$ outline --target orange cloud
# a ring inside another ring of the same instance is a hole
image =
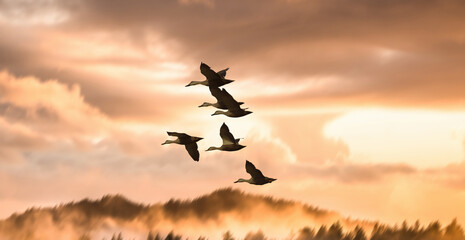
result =
[[[341,208],[347,214],[372,214],[391,219],[403,201],[421,196],[444,204],[451,195],[456,202],[463,200],[458,191],[463,184],[457,165],[425,171],[415,169],[406,161],[399,164],[359,163],[347,141],[322,135],[324,125],[350,110],[370,106],[409,108],[463,109],[464,93],[463,3],[434,1],[389,2],[364,0],[355,2],[323,1],[171,1],[164,2],[144,1],[138,3],[78,0],[74,1],[0,2],[0,67],[8,70],[0,73],[0,155],[1,197],[16,209],[19,201],[23,209],[34,203],[42,204],[86,196],[99,196],[108,192],[122,192],[144,201],[164,199],[174,196],[194,196],[232,183],[236,178],[244,175],[243,162],[246,158],[258,164],[267,174],[279,178],[274,184],[260,189],[242,186],[246,190],[278,194],[291,194],[302,199],[310,198]],[[165,138],[165,131],[178,129],[210,136],[199,144],[204,149],[212,135],[218,137],[217,123],[225,119],[209,117],[210,109],[198,109],[196,105],[211,98],[206,87],[183,88],[190,81],[204,79],[198,70],[199,61],[205,61],[217,70],[229,67],[228,76],[237,81],[226,88],[255,112],[245,120],[235,119],[232,128],[245,138],[247,148],[237,153],[202,154],[201,164],[195,165],[187,159],[183,147],[163,148],[158,144]],[[435,214],[454,215],[453,210],[433,204],[422,206],[411,204],[411,209]],[[437,195],[424,184],[415,183],[430,178],[440,180]],[[355,188],[367,201],[362,208],[352,194]],[[12,207],[0,204],[0,212],[5,216],[11,212]],[[413,216],[418,213],[406,208],[406,215]],[[184,192],[186,182],[196,183]],[[152,193],[153,188],[161,189],[162,194]],[[416,191],[406,191],[408,185]]]

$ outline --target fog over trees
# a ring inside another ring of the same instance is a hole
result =
[[[250,194],[226,187],[191,200],[179,200],[173,199],[166,202],[147,205],[135,203],[120,195],[106,196],[97,200],[86,199],[49,208],[32,208],[22,213],[13,214],[8,218],[0,221],[0,240],[47,240],[51,239],[70,240],[179,240],[195,239],[252,240],[274,239],[297,240],[459,240],[465,240],[464,229],[455,219],[445,226],[438,222],[426,223],[415,222],[410,224],[406,222],[395,225],[386,225],[378,222],[349,219],[337,213],[306,204],[293,201],[254,194]]]
[[[350,231],[345,231],[340,223],[337,222],[329,226],[324,225],[317,229],[307,227],[300,229],[297,234],[290,234],[286,240],[465,240],[465,236],[463,228],[454,220],[443,228],[439,222],[433,222],[426,226],[420,226],[419,220],[412,225],[409,225],[404,221],[400,227],[377,224],[375,225],[371,234],[367,234],[361,227],[357,226]],[[187,240],[188,238],[172,231],[164,236],[159,233],[149,232],[146,240]],[[243,240],[271,240],[276,238],[268,237],[262,230],[248,233]],[[228,231],[223,234],[222,240],[241,240],[240,238],[236,238],[232,232]],[[120,233],[114,235],[110,238],[102,240],[134,240],[130,238],[126,238]],[[206,240],[207,238],[200,236],[197,240]],[[79,240],[91,240],[84,236]]]

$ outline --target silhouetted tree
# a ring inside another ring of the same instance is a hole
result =
[[[153,232],[149,232],[147,238],[147,240],[155,240],[155,238],[152,233]]]
[[[326,226],[324,225],[322,225],[319,229],[315,236],[315,240],[324,240],[327,238],[325,238],[327,233]]]
[[[335,222],[337,223],[332,224],[327,232],[327,233],[325,237],[326,240],[341,240],[343,237],[343,229],[339,222]]]
[[[387,236],[389,235],[389,230],[385,226],[378,223],[377,222],[374,226],[370,240],[391,240],[391,236]]]
[[[245,236],[244,240],[265,240],[266,238],[263,232],[261,230],[255,233],[250,232]]]
[[[166,237],[165,240],[181,240],[182,238],[183,237],[179,235],[175,235],[172,230]]]
[[[224,233],[223,236],[223,240],[234,240],[234,238],[231,232],[229,231],[228,231]]]
[[[457,220],[455,218],[445,229],[443,240],[465,240],[465,237],[463,228],[457,224]]]
[[[314,230],[309,228],[310,227],[305,227],[300,230],[298,235],[296,239],[297,240],[313,240],[315,238],[315,234]]]
[[[423,230],[419,228],[421,227],[420,224],[419,220],[416,220],[415,225],[414,223],[413,230],[415,232],[419,232]]]
[[[421,237],[422,240],[434,240],[441,239],[442,237],[441,225],[440,224],[438,221],[434,221],[436,222],[431,223],[424,231]]]
[[[455,218],[450,224],[443,228],[438,221],[432,222],[426,227],[422,227],[418,221],[411,225],[404,221],[400,226],[396,225],[392,226],[376,223],[373,228],[370,238],[368,238],[363,228],[357,225],[352,231],[345,232],[340,222],[336,222],[328,228],[323,224],[316,233],[314,229],[307,227],[300,229],[296,237],[292,233],[288,239],[303,240],[391,240],[465,240],[465,230],[458,224]],[[147,240],[183,240],[182,236],[176,234],[172,231],[164,238],[160,237],[159,232],[155,235],[151,232],[148,233]],[[250,232],[245,236],[244,240],[267,240],[266,235],[260,230],[256,232]],[[234,240],[232,233],[228,231],[223,234],[223,240]],[[118,234],[114,233],[110,240],[124,240],[121,233]],[[79,240],[89,240],[91,239],[87,234],[80,236]],[[197,240],[206,240],[206,237],[199,236]]]
[[[117,235],[113,234],[112,238],[110,239],[113,240],[124,240],[122,236],[122,233],[120,233]]]
[[[366,235],[364,231],[361,227],[357,226],[354,230],[353,232],[354,234],[353,240],[367,240],[367,239]]]
[[[162,240],[162,238],[159,233],[157,233],[154,238],[154,240]]]

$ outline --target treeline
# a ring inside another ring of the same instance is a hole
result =
[[[353,230],[345,233],[342,227],[338,222],[330,226],[331,227],[321,226],[316,232],[314,229],[306,228],[300,229],[298,236],[294,239],[299,240],[465,240],[465,236],[463,228],[458,224],[456,220],[453,220],[450,224],[443,228],[441,226],[439,222],[434,222],[425,227],[420,226],[418,220],[414,225],[410,226],[405,222],[400,226],[389,226],[376,223],[369,237],[361,227],[357,227]]]
[[[392,226],[377,224],[373,227],[371,234],[367,234],[364,229],[358,226],[350,231],[344,231],[343,226],[338,222],[328,226],[324,225],[317,229],[306,227],[301,229],[297,234],[287,237],[286,240],[465,240],[465,236],[463,228],[454,219],[449,225],[442,227],[438,221],[434,222],[426,226],[421,226],[418,221],[414,224],[410,226],[405,222],[400,226]],[[171,232],[164,236],[158,233],[155,234],[150,232],[145,240],[188,240],[181,235]],[[248,233],[243,240],[270,240],[275,238],[269,238],[261,231]],[[223,234],[222,240],[239,240],[229,231]],[[102,240],[137,240],[135,239],[126,239],[121,234],[115,234],[110,238]],[[84,236],[79,240],[91,240],[90,237]],[[207,238],[199,236],[198,240],[206,240]]]

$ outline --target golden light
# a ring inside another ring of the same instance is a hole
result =
[[[369,109],[363,109],[350,112],[328,124],[324,130],[325,135],[329,137],[340,138],[348,144],[354,161],[378,163],[406,163],[421,168],[440,166],[463,161],[463,140],[465,125],[465,112],[448,112],[413,110]]]

